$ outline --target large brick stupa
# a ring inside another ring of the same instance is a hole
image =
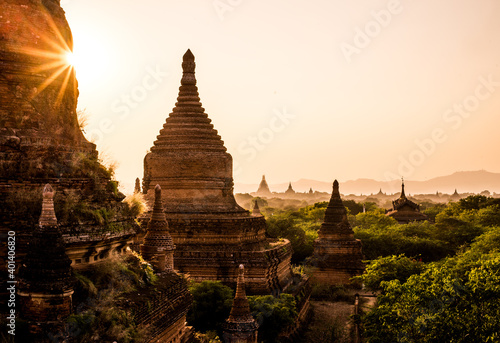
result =
[[[161,185],[163,202],[170,232],[176,246],[174,258],[176,270],[190,275],[193,280],[219,280],[228,285],[236,286],[238,266],[243,263],[246,267],[247,290],[252,294],[278,292],[286,288],[290,281],[290,272],[291,247],[289,241],[275,242],[265,238],[266,223],[263,216],[259,214],[252,215],[236,203],[233,193],[232,158],[204,110],[199,98],[195,75],[195,63],[193,54],[188,49],[183,58],[183,74],[176,105],[166,121],[151,150],[144,158],[143,192],[152,204],[155,184]]]

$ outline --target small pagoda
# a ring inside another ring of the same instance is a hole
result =
[[[294,189],[293,190],[292,185],[290,181],[289,184],[289,185],[286,191],[285,192],[286,195],[294,195],[296,193]]]
[[[348,221],[347,212],[341,200],[339,189],[339,184],[336,179],[333,184],[333,191],[329,203],[325,212],[325,218],[318,233],[318,239],[314,241],[313,267],[316,267],[313,272],[313,279],[317,282],[330,285],[347,285],[351,283],[349,278],[362,274],[364,270],[362,247],[361,241],[354,238],[354,234]]]
[[[386,215],[392,217],[397,220],[401,224],[406,224],[413,221],[422,221],[429,220],[428,216],[420,211],[419,205],[412,201],[407,198],[405,194],[405,189],[404,180],[402,180],[402,190],[399,198],[393,201],[392,200],[393,208],[386,213]]]
[[[263,175],[257,191],[255,194],[258,196],[271,196],[272,194],[269,187],[265,177],[265,175]]]
[[[172,238],[168,230],[168,225],[163,209],[161,194],[161,187],[156,184],[155,191],[155,201],[152,215],[147,227],[147,232],[144,238],[144,244],[141,245],[141,253],[144,259],[151,263],[156,272],[170,271],[174,271],[174,260],[173,256],[175,248]]]
[[[251,313],[247,297],[246,297],[244,273],[244,265],[239,265],[239,272],[235,296],[229,317],[223,327],[223,338],[225,343],[257,343],[258,325]]]
[[[43,193],[42,209],[38,227],[34,230],[29,246],[29,251],[23,262],[20,272],[21,280],[18,293],[19,295],[21,318],[27,321],[30,333],[36,336],[42,336],[48,332],[53,332],[63,329],[65,320],[73,311],[72,300],[74,278],[72,272],[71,261],[67,255],[64,241],[58,225],[53,203],[54,191],[48,183],[44,188]]]

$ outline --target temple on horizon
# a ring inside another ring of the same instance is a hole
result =
[[[388,211],[385,215],[392,217],[397,220],[401,224],[405,224],[414,221],[422,221],[429,220],[428,216],[420,211],[419,205],[412,201],[407,198],[405,194],[405,190],[404,181],[402,181],[402,189],[400,197],[392,202],[393,208]]]

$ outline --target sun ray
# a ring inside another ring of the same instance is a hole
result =
[[[66,74],[64,78],[63,82],[57,96],[56,101],[56,106],[57,106],[61,103],[64,96],[64,93],[65,91],[72,73],[73,72],[71,68],[66,68]]]
[[[46,78],[44,82],[42,83],[38,89],[38,93],[40,93],[46,88],[53,82],[57,79],[57,77],[63,73],[67,68],[66,66],[61,66],[60,68],[56,70],[53,74]]]

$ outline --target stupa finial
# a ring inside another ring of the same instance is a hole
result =
[[[340,195],[339,188],[339,183],[336,179],[333,184],[333,194],[338,195],[336,194]]]
[[[402,185],[401,198],[402,198],[406,197],[404,187],[404,179],[402,176],[401,180],[402,178]]]
[[[163,206],[161,194],[161,187],[158,183],[155,187],[155,197],[153,211],[151,218],[151,221],[161,222],[165,222],[166,224],[166,219],[165,215],[163,211]]]
[[[189,51],[189,48],[183,56],[183,60],[182,64],[183,74],[181,81],[181,85],[196,85],[195,72],[195,58],[190,49]]]
[[[53,197],[55,192],[54,191],[50,184],[46,184],[43,191],[43,195],[42,210],[41,215],[39,219],[39,227],[49,227],[57,225],[57,219],[55,214]]]

